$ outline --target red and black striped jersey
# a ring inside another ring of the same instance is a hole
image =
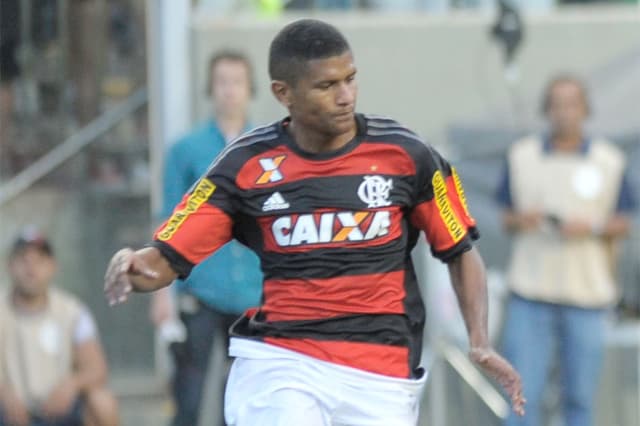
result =
[[[462,187],[454,168],[431,147],[423,142],[411,131],[389,118],[357,114],[357,136],[340,149],[329,153],[311,154],[301,150],[289,136],[286,119],[255,129],[228,146],[213,163],[207,173],[187,193],[172,215],[155,233],[153,245],[159,249],[181,277],[187,276],[192,267],[234,237],[259,255],[264,276],[262,305],[246,312],[232,328],[232,335],[260,340],[324,360],[390,376],[413,377],[420,359],[425,313],[410,254],[423,230],[434,256],[446,262],[469,249],[477,234],[474,220],[468,212]]]

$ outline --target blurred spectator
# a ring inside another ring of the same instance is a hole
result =
[[[0,426],[72,426],[86,424],[108,426],[119,424],[116,398],[106,389],[107,366],[98,337],[95,323],[88,309],[74,297],[62,290],[52,286],[52,280],[56,272],[56,263],[51,246],[46,238],[33,229],[26,229],[16,240],[10,252],[8,268],[11,281],[8,291],[0,292]]]
[[[606,317],[617,296],[613,267],[612,249],[615,242],[628,233],[631,225],[630,214],[636,205],[626,175],[626,161],[622,152],[606,140],[590,137],[583,131],[583,124],[590,112],[586,87],[573,75],[561,75],[551,80],[544,95],[542,110],[550,125],[550,132],[543,136],[534,136],[518,141],[509,149],[506,167],[496,196],[504,208],[503,225],[515,237],[508,277],[511,293],[508,304],[504,335],[504,354],[522,374],[524,394],[528,401],[526,415],[522,418],[510,417],[506,425],[538,426],[542,424],[542,400],[555,349],[559,349],[559,364],[561,373],[563,414],[566,426],[588,426],[593,424],[592,410],[603,358]]]
[[[212,344],[221,345],[226,355],[227,339],[227,330],[238,315],[248,308],[259,305],[262,285],[262,277],[257,256],[236,241],[232,241],[194,269],[187,280],[176,282],[178,307],[181,320],[186,330],[186,342],[172,345],[175,362],[175,369],[172,389],[177,408],[173,426],[192,426],[197,424],[202,396]],[[211,58],[208,71],[210,77],[206,92],[211,98],[215,118],[209,120],[173,145],[166,156],[164,182],[163,216],[168,217],[190,187],[208,168],[211,162],[224,148],[227,143],[248,129],[248,106],[253,93],[252,68],[247,58],[236,51],[222,51]],[[154,294],[152,306],[152,318],[157,327],[170,322],[173,310],[169,290],[163,290]],[[221,373],[219,386],[221,397],[225,375]],[[214,335],[224,336],[224,341],[214,342]],[[219,422],[223,422],[223,412],[219,412]]]

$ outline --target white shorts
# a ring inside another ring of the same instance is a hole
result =
[[[225,420],[229,426],[290,426],[294,425],[315,426],[414,426],[417,422],[422,391],[426,380],[426,373],[420,379],[404,379],[385,376],[327,362],[272,345],[240,338],[231,338],[229,354],[235,358],[228,379],[225,396]]]

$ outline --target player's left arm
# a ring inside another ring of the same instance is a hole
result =
[[[431,147],[427,147],[417,152],[417,180],[416,203],[410,216],[413,226],[423,231],[431,247],[432,254],[448,265],[451,281],[457,296],[469,335],[471,347],[470,357],[489,375],[500,383],[510,396],[515,413],[524,414],[524,403],[520,378],[514,368],[491,348],[488,336],[488,309],[486,277],[484,264],[472,241],[479,237],[475,220],[470,214],[460,178],[453,167]]]
[[[522,394],[522,386],[519,374],[514,368],[491,347],[488,336],[488,302],[485,267],[477,249],[474,247],[447,262],[452,284],[456,294],[469,336],[470,344],[470,358],[503,387],[510,397],[514,411],[523,416],[525,400]]]
[[[471,349],[489,347],[488,330],[488,310],[486,278],[484,263],[477,250],[473,247],[450,261],[447,265],[453,287],[455,291],[466,326],[468,331]]]

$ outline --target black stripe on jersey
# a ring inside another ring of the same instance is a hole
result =
[[[379,130],[370,128],[367,132],[367,136],[385,137],[392,136],[401,136],[422,143],[424,143],[418,136],[409,131],[405,129],[398,128],[385,130]]]
[[[230,330],[232,336],[251,337],[271,337],[294,338],[300,339],[307,338],[318,340],[360,342],[399,346],[409,346],[412,333],[407,316],[397,314],[364,314],[325,319],[297,321],[266,322],[259,312],[252,319],[244,316],[234,323]]]
[[[422,341],[426,314],[422,296],[420,292],[411,257],[409,256],[405,273],[404,281],[405,297],[403,301],[405,314],[407,315],[410,336],[409,365],[414,366],[419,365],[422,348]]]
[[[186,279],[195,265],[190,262],[168,244],[162,241],[156,240],[145,245],[148,247],[154,247],[158,249],[163,257],[165,257],[171,267],[180,279]]]
[[[234,218],[234,223],[232,231],[233,237],[256,253],[257,256],[262,259],[262,253],[263,255],[262,247],[264,247],[263,235],[259,226],[255,219],[247,215],[239,213]]]
[[[312,279],[332,278],[338,276],[352,276],[372,274],[403,270],[405,266],[406,237],[402,237],[381,246],[351,249],[347,248],[337,248],[315,249],[308,252],[298,253],[286,253],[262,252],[261,256],[265,279],[293,279],[302,277]]]
[[[476,228],[470,228],[468,233],[463,239],[458,242],[452,247],[446,250],[440,251],[435,251],[431,246],[431,252],[434,257],[441,260],[442,262],[447,263],[453,261],[457,257],[465,252],[470,250],[473,246],[472,241],[479,238],[479,234]]]
[[[278,215],[297,213],[309,213],[321,209],[340,209],[346,211],[361,211],[370,210],[367,204],[357,196],[359,187],[363,181],[364,175],[333,176],[303,179],[284,183],[274,187],[247,190],[239,193],[238,197],[251,215],[258,216],[271,216],[275,213],[271,211],[263,212],[263,205],[277,190],[291,207],[277,210]],[[406,206],[413,205],[415,176],[379,175],[385,179],[392,179],[393,184],[389,199],[393,205]]]

